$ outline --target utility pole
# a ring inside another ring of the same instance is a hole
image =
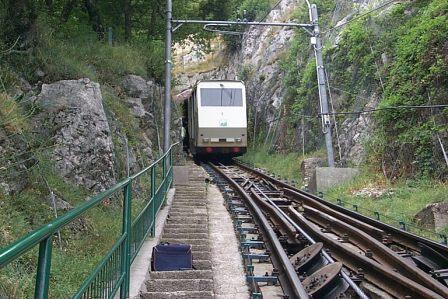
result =
[[[326,145],[328,166],[333,167],[335,166],[334,161],[334,153],[332,141],[332,132],[331,121],[329,113],[329,108],[327,94],[327,86],[324,66],[323,61],[322,48],[322,42],[320,34],[320,30],[318,22],[318,17],[317,6],[313,4],[309,6],[310,14],[310,20],[313,26],[313,34],[311,38],[311,43],[314,48],[315,55],[316,61],[316,65],[318,85],[322,123],[322,130],[325,136],[325,141]]]
[[[171,145],[170,139],[170,135],[171,127],[170,129],[171,115],[171,82],[172,60],[171,56],[172,38],[172,0],[167,0],[166,23],[166,34],[165,57],[165,88],[164,111],[164,143],[163,150],[165,154],[168,151]]]

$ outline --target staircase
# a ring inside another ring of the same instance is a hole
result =
[[[195,270],[181,271],[169,271],[151,272],[149,280],[146,283],[147,291],[141,295],[141,298],[148,299],[200,298],[213,298],[214,293],[212,265],[210,252],[208,222],[208,215],[206,194],[205,173],[201,168],[191,162],[187,162],[188,170],[188,185],[176,185],[176,192],[162,236],[161,242],[178,243],[186,243],[192,245],[193,263]]]

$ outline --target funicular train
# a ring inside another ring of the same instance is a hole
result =
[[[247,107],[245,86],[242,81],[220,80],[209,80],[205,81],[199,81],[191,91],[190,95],[186,101],[184,107],[184,119],[183,124],[185,133],[183,141],[184,149],[188,151],[194,156],[198,158],[227,158],[241,155],[245,153],[247,149]]]

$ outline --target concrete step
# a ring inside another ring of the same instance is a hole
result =
[[[153,280],[160,279],[213,279],[213,272],[210,270],[188,270],[184,271],[159,271],[151,272],[149,277]]]
[[[194,262],[196,260],[211,260],[211,252],[209,251],[198,251],[192,250],[192,254]]]
[[[210,260],[193,260],[193,267],[197,270],[212,270],[212,264]]]
[[[175,212],[190,211],[201,210],[205,208],[207,206],[203,205],[186,205],[176,204],[171,207],[170,211],[172,210]]]
[[[162,238],[161,242],[167,242],[171,244],[176,244],[183,243],[181,244],[200,245],[208,245],[209,240],[207,239],[193,239],[175,238]]]
[[[174,292],[148,292],[141,294],[140,298],[143,299],[213,299],[215,294],[211,291],[193,292],[186,292],[176,291]]]
[[[164,292],[183,291],[187,291],[191,292],[192,291],[196,292],[201,291],[213,291],[213,279],[154,279],[150,279],[146,284],[148,292]]]
[[[185,217],[181,217],[173,216],[175,217],[171,217],[167,218],[167,223],[174,223],[172,222],[178,223],[182,223],[187,226],[192,225],[202,224],[203,225],[208,224],[208,220],[207,218],[203,218]]]
[[[168,233],[164,231],[162,237],[162,239],[167,239],[165,238],[174,239],[208,239],[208,233]]]
[[[203,216],[207,217],[208,216],[207,211],[201,211],[201,209],[181,209],[174,211],[170,211],[169,214],[171,216],[184,216],[184,217],[189,215],[194,216],[199,216],[203,217]]]
[[[173,201],[172,208],[173,208],[191,207],[192,208],[201,208],[206,207],[206,203],[190,202],[185,203],[179,202],[180,203],[174,202]]]
[[[170,217],[167,219],[179,219],[181,222],[184,218],[185,219],[193,220],[191,219],[200,220],[206,219],[209,217],[206,214],[202,215],[195,215],[191,213],[190,214],[184,215],[183,216],[179,215],[167,215]]]
[[[170,208],[170,212],[175,212],[180,213],[186,211],[194,211],[198,213],[203,212],[201,213],[206,213],[208,212],[206,204],[202,205],[182,205],[178,203],[175,205],[174,205]]]
[[[202,225],[201,227],[194,228],[170,227],[165,227],[163,233],[168,235],[169,234],[187,234],[194,233],[192,234],[198,233],[207,234],[208,232],[208,228],[204,228]]]
[[[205,188],[198,186],[196,187],[193,188],[195,189],[183,190],[176,190],[175,196],[189,196],[187,197],[196,196],[201,196],[205,194],[206,192]]]
[[[204,193],[203,195],[199,195],[189,196],[191,195],[185,196],[179,196],[174,198],[173,203],[180,202],[201,202],[205,203],[206,201],[206,197]]]
[[[181,223],[177,223],[173,222],[169,223],[167,222],[164,227],[164,230],[175,229],[185,229],[198,230],[204,229],[208,231],[208,224],[194,224],[186,225]]]

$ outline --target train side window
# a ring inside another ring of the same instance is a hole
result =
[[[201,107],[212,106],[219,107],[219,106],[223,107],[228,106],[236,106],[243,107],[243,96],[242,89],[236,88],[200,88],[201,96]]]

